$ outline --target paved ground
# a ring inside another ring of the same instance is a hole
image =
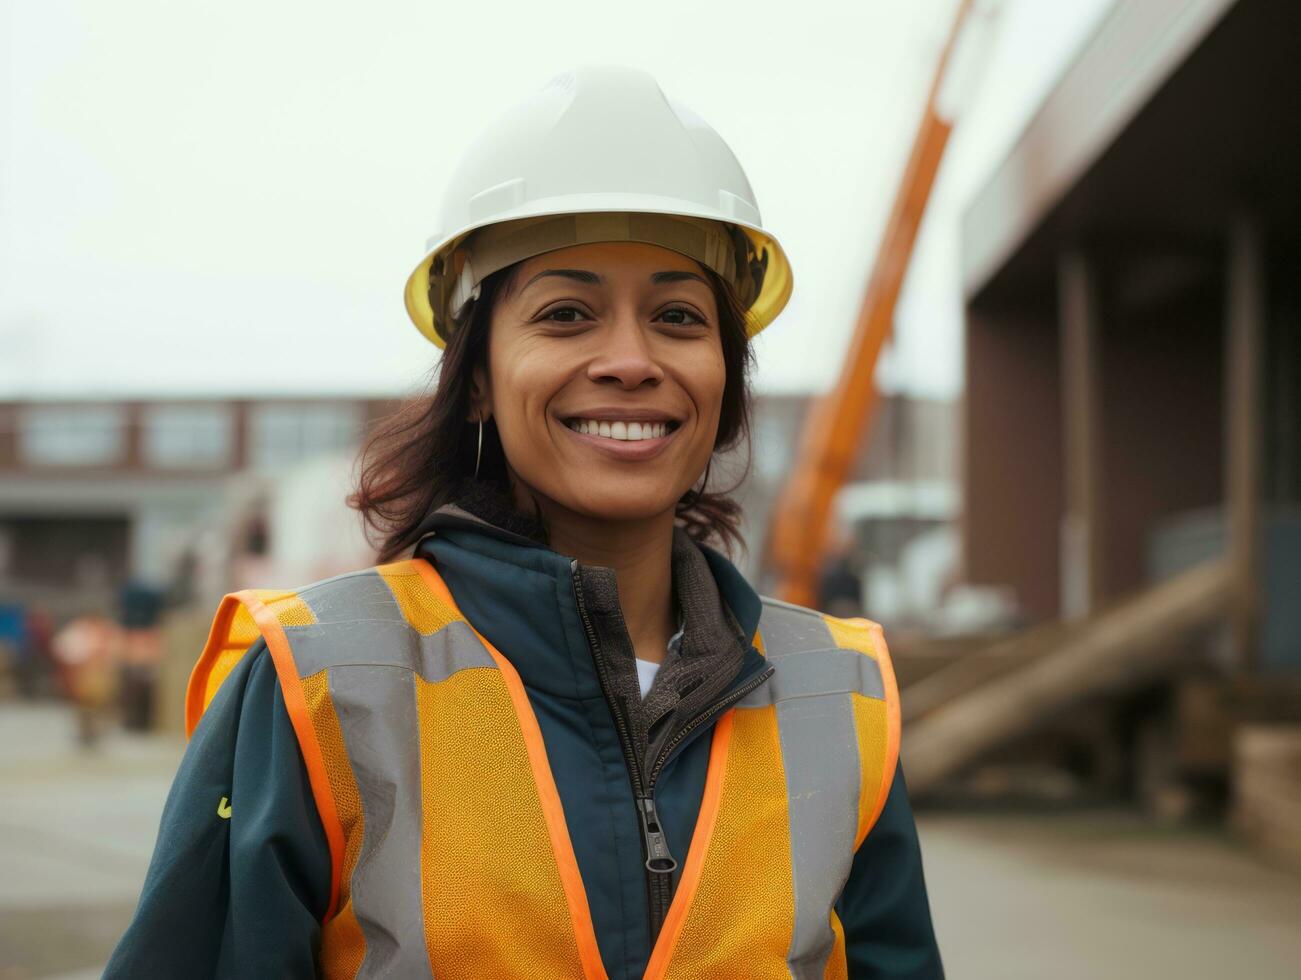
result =
[[[162,805],[183,746],[178,738],[109,736],[91,753],[76,750],[72,715],[60,707],[2,705],[0,714],[0,980],[22,980],[39,977],[95,977],[132,914],[155,837]]]
[[[1273,869],[1218,832],[1163,829],[1127,813],[1114,811],[1051,816],[927,815],[921,821],[923,850],[936,926],[950,980],[1295,980],[1301,976],[1301,875]]]
[[[933,909],[950,980],[1212,980],[1280,980],[1301,976],[1301,876],[1271,869],[1218,833],[1157,829],[1132,816],[1114,812],[1043,816],[929,814],[920,821]],[[161,806],[181,749],[178,739],[113,736],[94,754],[78,753],[72,743],[72,718],[58,707],[18,707],[0,704],[0,980],[55,977],[65,980],[93,978],[130,918],[152,847]]]

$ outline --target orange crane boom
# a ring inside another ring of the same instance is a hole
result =
[[[801,605],[816,606],[818,579],[825,551],[832,506],[853,465],[877,401],[874,374],[881,349],[891,333],[895,308],[922,218],[953,124],[940,114],[938,96],[953,49],[971,7],[971,0],[960,0],[951,29],[939,59],[922,118],[877,255],[839,378],[831,390],[813,403],[806,418],[791,474],[776,504],[768,536],[768,564],[776,574],[777,596]]]

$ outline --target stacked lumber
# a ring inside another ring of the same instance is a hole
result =
[[[1241,835],[1265,854],[1301,869],[1301,724],[1250,724],[1241,726],[1236,734],[1233,798],[1233,825]]]
[[[1032,732],[1088,698],[1150,682],[1154,674],[1181,666],[1181,639],[1222,619],[1229,598],[1229,566],[1217,560],[1201,564],[1056,634],[1033,631],[1009,642],[988,664],[954,665],[925,680],[927,691],[909,689],[902,697],[910,715],[903,734],[902,755],[910,792],[920,796],[991,749]]]

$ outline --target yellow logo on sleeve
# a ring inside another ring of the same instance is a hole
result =
[[[223,796],[220,801],[217,810],[218,816],[224,819],[230,819],[232,812],[232,808],[227,797]]]

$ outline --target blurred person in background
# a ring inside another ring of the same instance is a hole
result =
[[[92,748],[97,744],[110,717],[118,688],[117,675],[122,645],[122,630],[103,609],[93,607],[74,618],[54,634],[52,648],[68,695],[76,707],[77,719],[77,739],[84,748]]]
[[[120,689],[123,726],[130,731],[148,731],[153,727],[155,691],[162,652],[161,620],[165,596],[163,591],[140,582],[130,582],[123,589],[119,600],[122,635],[120,674]]]
[[[855,567],[855,539],[851,529],[843,525],[838,525],[831,531],[829,547],[820,572],[818,588],[818,607],[830,615],[846,618],[857,617],[863,615],[863,591],[862,580]]]
[[[490,128],[469,150],[446,193],[440,235],[407,284],[408,313],[442,353],[436,390],[384,422],[366,448],[355,505],[378,537],[381,565],[294,590],[244,591],[223,600],[187,696],[188,749],[172,789],[136,917],[110,962],[106,977],[833,977],[942,978],[911,807],[898,766],[899,699],[880,627],[760,598],[722,552],[738,540],[739,508],[727,490],[708,484],[713,455],[747,439],[751,337],[779,314],[793,285],[785,253],[763,226],[745,174],[720,136],[640,71],[592,67],[560,77]]]
[[[194,601],[198,593],[199,558],[195,546],[186,546],[177,557],[170,580],[164,595],[164,606],[168,608],[184,608]]]
[[[6,691],[13,687],[22,698],[32,697],[31,672],[31,658],[29,649],[26,610],[20,603],[0,603],[0,691]]]

